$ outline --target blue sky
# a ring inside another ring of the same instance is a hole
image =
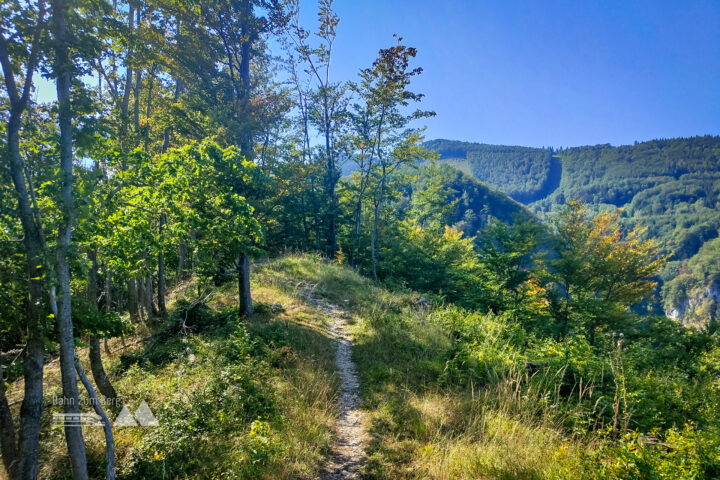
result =
[[[335,80],[355,80],[358,70],[371,64],[379,48],[391,45],[394,33],[404,37],[406,44],[418,48],[417,65],[425,69],[414,85],[414,90],[426,94],[424,108],[436,111],[437,117],[427,120],[426,138],[444,138],[499,144],[554,147],[604,143],[623,144],[652,139],[720,133],[720,0],[336,0],[335,7],[340,17],[332,74]],[[302,0],[304,24],[314,26],[316,0]],[[54,98],[53,86],[40,81],[39,100]]]
[[[336,0],[336,9],[340,17],[334,72],[335,79],[352,79],[360,68],[371,64],[379,47],[391,45],[393,32],[403,36],[407,44],[418,48],[417,64],[425,69],[414,90],[427,94],[424,107],[437,111],[437,118],[427,120],[427,138],[447,138],[488,143],[554,147],[601,143],[624,144],[650,139],[720,133],[720,1],[682,0],[667,1],[559,0]],[[303,0],[310,21],[315,1]]]

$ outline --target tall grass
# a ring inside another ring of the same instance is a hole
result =
[[[134,406],[142,397],[152,406],[164,427],[153,431],[131,428],[116,431],[119,478],[260,478],[275,479],[316,478],[327,457],[333,437],[338,386],[333,346],[322,311],[305,300],[309,292],[347,310],[354,342],[353,353],[358,371],[371,439],[364,474],[369,479],[518,479],[641,478],[642,472],[665,472],[656,478],[684,478],[684,471],[674,474],[680,464],[699,479],[718,464],[717,434],[687,425],[668,430],[664,443],[627,430],[630,413],[626,396],[623,348],[616,348],[604,369],[597,356],[586,355],[583,344],[536,342],[502,317],[476,314],[436,302],[428,311],[409,290],[384,288],[350,269],[311,255],[290,255],[256,267],[252,281],[258,313],[240,324],[236,318],[234,284],[203,294],[207,304],[182,332],[172,322],[155,330],[147,341],[148,331],[139,332],[129,348],[107,358],[110,374],[124,400]],[[48,427],[53,408],[47,408],[43,440],[43,478],[68,478],[62,431]],[[102,431],[85,431],[92,471],[99,479],[103,469]],[[196,285],[188,282],[171,294],[176,308],[198,296]],[[527,370],[526,359],[546,358]],[[57,383],[47,387],[48,395],[59,390]],[[568,362],[570,357],[594,364]],[[57,379],[51,366],[48,379]]]
[[[187,282],[171,292],[172,309],[170,319],[150,332],[145,328],[127,341],[129,349],[114,345],[116,353],[106,358],[108,370],[118,392],[133,411],[144,398],[161,424],[155,428],[126,427],[115,430],[118,478],[126,480],[148,478],[315,479],[325,462],[334,433],[337,387],[332,340],[324,332],[324,316],[286,289],[281,269],[260,270],[252,279],[257,310],[255,316],[241,322],[237,321],[234,283],[212,289]],[[57,408],[46,409],[47,419],[43,435],[42,478],[57,480],[69,478],[62,429],[50,429],[49,420]],[[103,479],[104,447],[101,429],[85,428],[91,476]],[[187,328],[178,328],[178,314],[182,316]],[[177,310],[194,304],[191,314]],[[49,384],[47,391],[51,396],[59,387]],[[194,302],[200,293],[205,302]]]
[[[371,420],[370,460],[365,473],[370,478],[404,479],[427,478],[439,479],[518,478],[577,478],[581,471],[581,452],[588,446],[585,441],[566,434],[568,414],[582,420],[587,414],[583,402],[593,395],[593,385],[578,385],[573,394],[578,399],[576,411],[572,412],[558,386],[564,374],[562,369],[543,368],[532,376],[526,372],[523,359],[502,354],[500,326],[490,318],[481,327],[489,332],[484,351],[490,356],[483,361],[476,358],[464,358],[458,350],[457,334],[451,326],[457,310],[436,304],[430,314],[418,307],[412,292],[400,289],[386,290],[346,268],[301,255],[284,258],[265,266],[259,276],[268,275],[289,293],[300,295],[299,290],[311,288],[314,293],[348,309],[354,319],[353,333],[355,338],[354,356],[361,379],[365,408]],[[470,368],[477,372],[468,376]]]

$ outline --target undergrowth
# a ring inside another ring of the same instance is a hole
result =
[[[257,311],[251,318],[239,319],[234,304],[234,284],[228,284],[197,300],[195,289],[187,288],[179,295],[169,316],[138,348],[124,350],[106,360],[110,376],[125,403],[133,413],[144,399],[158,420],[158,427],[115,427],[117,478],[121,480],[178,478],[229,479],[315,479],[324,463],[333,437],[337,383],[332,342],[323,331],[324,319],[316,310],[269,282],[258,281],[256,276],[253,283]],[[67,460],[64,455],[62,430],[48,428],[43,478],[69,479]],[[85,428],[85,435],[92,478],[104,478],[104,446],[101,429]]]
[[[429,478],[438,479],[659,478],[717,478],[720,474],[720,443],[713,412],[695,407],[699,403],[717,405],[720,382],[712,368],[718,368],[717,350],[703,353],[696,338],[669,325],[653,324],[652,336],[640,329],[628,333],[626,342],[617,349],[609,339],[605,348],[592,348],[582,336],[560,340],[537,336],[505,316],[467,311],[432,298],[429,312],[415,293],[398,288],[384,289],[347,268],[340,268],[312,257],[286,257],[268,265],[265,273],[294,289],[309,288],[334,303],[346,306],[353,315],[354,356],[360,376],[365,408],[371,420],[367,477],[376,479]],[[707,371],[686,373],[699,357]],[[667,343],[651,342],[664,327]]]
[[[134,410],[144,398],[157,417],[160,426],[116,428],[118,479],[126,480],[149,478],[316,478],[326,460],[333,437],[338,383],[335,372],[334,350],[323,313],[303,300],[310,292],[346,309],[354,341],[353,354],[359,375],[370,438],[364,476],[370,479],[549,479],[720,478],[720,436],[715,419],[720,391],[718,348],[703,352],[692,335],[680,335],[670,326],[654,325],[653,338],[658,338],[657,329],[666,328],[667,344],[648,343],[640,332],[630,333],[620,348],[592,349],[582,337],[557,340],[538,337],[507,317],[464,310],[398,287],[385,288],[348,269],[310,255],[283,257],[256,267],[252,279],[257,311],[250,319],[237,319],[232,283],[198,299],[194,284],[177,290],[171,316],[148,336],[141,328],[135,335],[146,340],[106,359],[110,375],[125,404]],[[46,414],[43,443],[43,478],[68,479],[62,430],[49,428],[50,416],[60,408],[50,406]],[[95,479],[103,476],[104,452],[101,429],[85,429],[89,460]]]

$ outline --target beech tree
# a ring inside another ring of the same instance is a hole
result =
[[[287,25],[286,34],[290,40],[294,51],[302,60],[304,71],[314,88],[305,90],[294,64],[291,72],[298,94],[299,107],[303,124],[304,149],[310,150],[310,140],[309,125],[313,125],[322,136],[324,144],[321,153],[325,166],[323,184],[326,201],[327,253],[333,259],[337,252],[338,209],[337,200],[337,184],[340,178],[339,169],[339,145],[347,102],[345,97],[346,87],[344,83],[331,81],[331,63],[339,18],[333,9],[333,0],[319,0],[318,5],[318,31],[314,34],[319,43],[314,46],[310,40],[312,34],[299,25],[300,1],[292,0],[289,4],[291,21]]]
[[[171,231],[181,235],[190,230],[197,232],[195,237],[183,239],[197,251],[198,273],[207,277],[212,277],[226,269],[234,267],[237,275],[239,316],[252,314],[252,298],[247,275],[249,271],[248,259],[255,250],[261,235],[260,223],[252,216],[254,210],[245,197],[237,193],[243,190],[250,191],[250,184],[258,182],[257,176],[259,172],[256,166],[242,155],[236,147],[222,149],[216,144],[207,141],[200,144],[187,146],[177,150],[172,150],[163,156],[158,167],[164,180],[155,188],[165,200]]]
[[[9,106],[5,131],[7,138],[7,147],[5,155],[14,187],[23,237],[26,269],[27,295],[23,305],[15,308],[24,311],[24,328],[27,332],[25,353],[23,360],[24,394],[21,411],[19,438],[16,443],[15,425],[5,394],[4,379],[0,379],[0,443],[4,465],[11,479],[36,478],[38,474],[39,434],[43,400],[43,376],[48,317],[49,313],[46,277],[47,272],[43,237],[27,181],[26,168],[20,150],[20,133],[23,117],[28,105],[33,84],[34,73],[45,54],[47,29],[47,4],[43,1],[23,5],[16,3],[4,3],[0,10],[3,20],[0,36],[0,58]]]
[[[405,111],[409,104],[421,101],[423,95],[408,90],[412,78],[422,73],[422,67],[410,68],[410,62],[417,54],[417,49],[402,44],[402,38],[398,36],[396,45],[380,50],[377,58],[370,67],[363,70],[360,75],[361,81],[357,89],[365,105],[372,113],[373,141],[375,145],[371,150],[376,159],[371,156],[368,160],[374,180],[372,191],[373,214],[371,244],[372,276],[377,279],[380,259],[380,230],[381,214],[385,205],[387,190],[387,183],[392,173],[401,165],[414,163],[421,159],[433,156],[428,151],[418,145],[421,139],[419,132],[406,129],[411,120],[433,116],[434,112],[417,110],[409,112]]]

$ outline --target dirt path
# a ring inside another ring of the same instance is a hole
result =
[[[336,437],[332,450],[329,462],[320,476],[320,480],[353,479],[359,479],[361,468],[366,458],[364,450],[366,438],[366,432],[363,412],[359,409],[360,395],[356,368],[352,358],[352,342],[345,317],[346,313],[343,309],[318,298],[313,295],[311,289],[302,288],[304,296],[308,301],[319,308],[328,316],[330,332],[336,342],[336,361],[338,373],[341,381],[340,394],[338,400],[339,416],[336,425]]]

